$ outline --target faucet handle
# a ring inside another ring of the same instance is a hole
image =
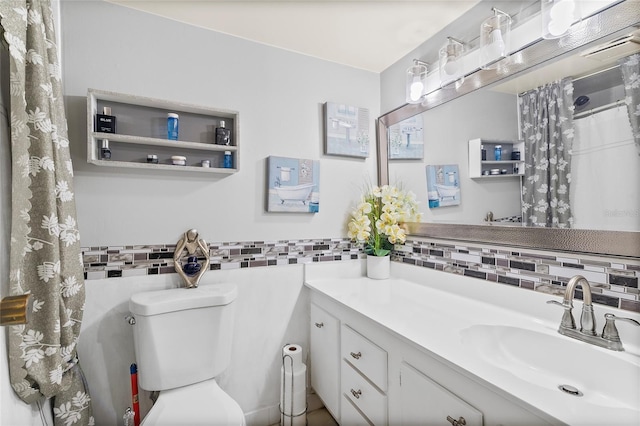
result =
[[[572,302],[564,300],[562,303],[555,300],[549,300],[545,303],[549,304],[558,305],[564,308],[564,313],[561,322],[560,328],[567,329],[574,329],[576,328],[575,324],[575,320],[572,314],[572,310],[573,306]]]
[[[605,317],[605,325],[602,334],[602,338],[611,341],[616,342],[620,342],[620,340],[617,328],[615,324],[615,320],[620,320],[629,322],[637,326],[640,326],[640,322],[637,321],[631,318],[622,317],[618,317],[613,314],[608,313],[604,315]]]

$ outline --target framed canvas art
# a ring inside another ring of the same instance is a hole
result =
[[[319,161],[313,160],[271,156],[267,160],[267,194],[266,211],[273,212],[319,213]]]
[[[370,143],[369,128],[369,110],[365,108],[361,108],[339,103],[327,102],[324,105],[325,137],[325,154],[332,155],[366,158],[369,156]]]
[[[388,156],[389,160],[410,159],[422,159],[424,155],[424,143],[423,118],[421,114],[406,119],[399,123],[393,125],[388,128]]]
[[[458,165],[426,165],[428,204],[430,208],[459,205],[461,201],[461,196],[459,182],[459,172]]]

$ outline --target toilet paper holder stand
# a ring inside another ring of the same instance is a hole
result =
[[[289,417],[289,426],[293,426],[293,419],[301,416],[306,415],[308,408],[308,404],[305,400],[305,409],[301,413],[297,414],[293,414],[293,400],[295,393],[295,387],[294,376],[295,375],[291,374],[291,379],[290,383],[291,387],[290,396],[290,403],[291,413],[289,414],[285,413],[284,408],[280,403],[279,408],[282,418],[282,426],[286,426],[284,420],[285,418]],[[292,356],[288,354],[283,354],[282,359],[282,371],[281,390],[282,400],[286,407],[285,394],[286,370],[285,363],[289,362],[290,371],[293,372],[293,367],[294,361]]]

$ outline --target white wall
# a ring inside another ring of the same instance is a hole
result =
[[[366,160],[323,155],[322,122],[322,104],[328,100],[370,109],[370,133],[374,135],[374,118],[379,115],[379,75],[213,32],[104,2],[87,2],[63,2],[62,7],[65,95],[74,163],[78,216],[83,246],[164,243],[175,242],[186,229],[196,227],[207,241],[264,240],[344,236],[347,213],[358,197],[365,178],[375,181],[375,152]],[[217,180],[209,174],[180,174],[97,167],[86,163],[86,95],[88,87],[239,111],[241,172]],[[265,160],[269,155],[303,158],[320,159],[320,214],[269,214],[264,212]]]

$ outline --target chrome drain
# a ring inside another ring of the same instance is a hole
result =
[[[578,389],[577,388],[570,385],[564,384],[562,384],[557,387],[561,390],[561,391],[574,396],[579,396],[577,397],[583,396],[583,393]]]

